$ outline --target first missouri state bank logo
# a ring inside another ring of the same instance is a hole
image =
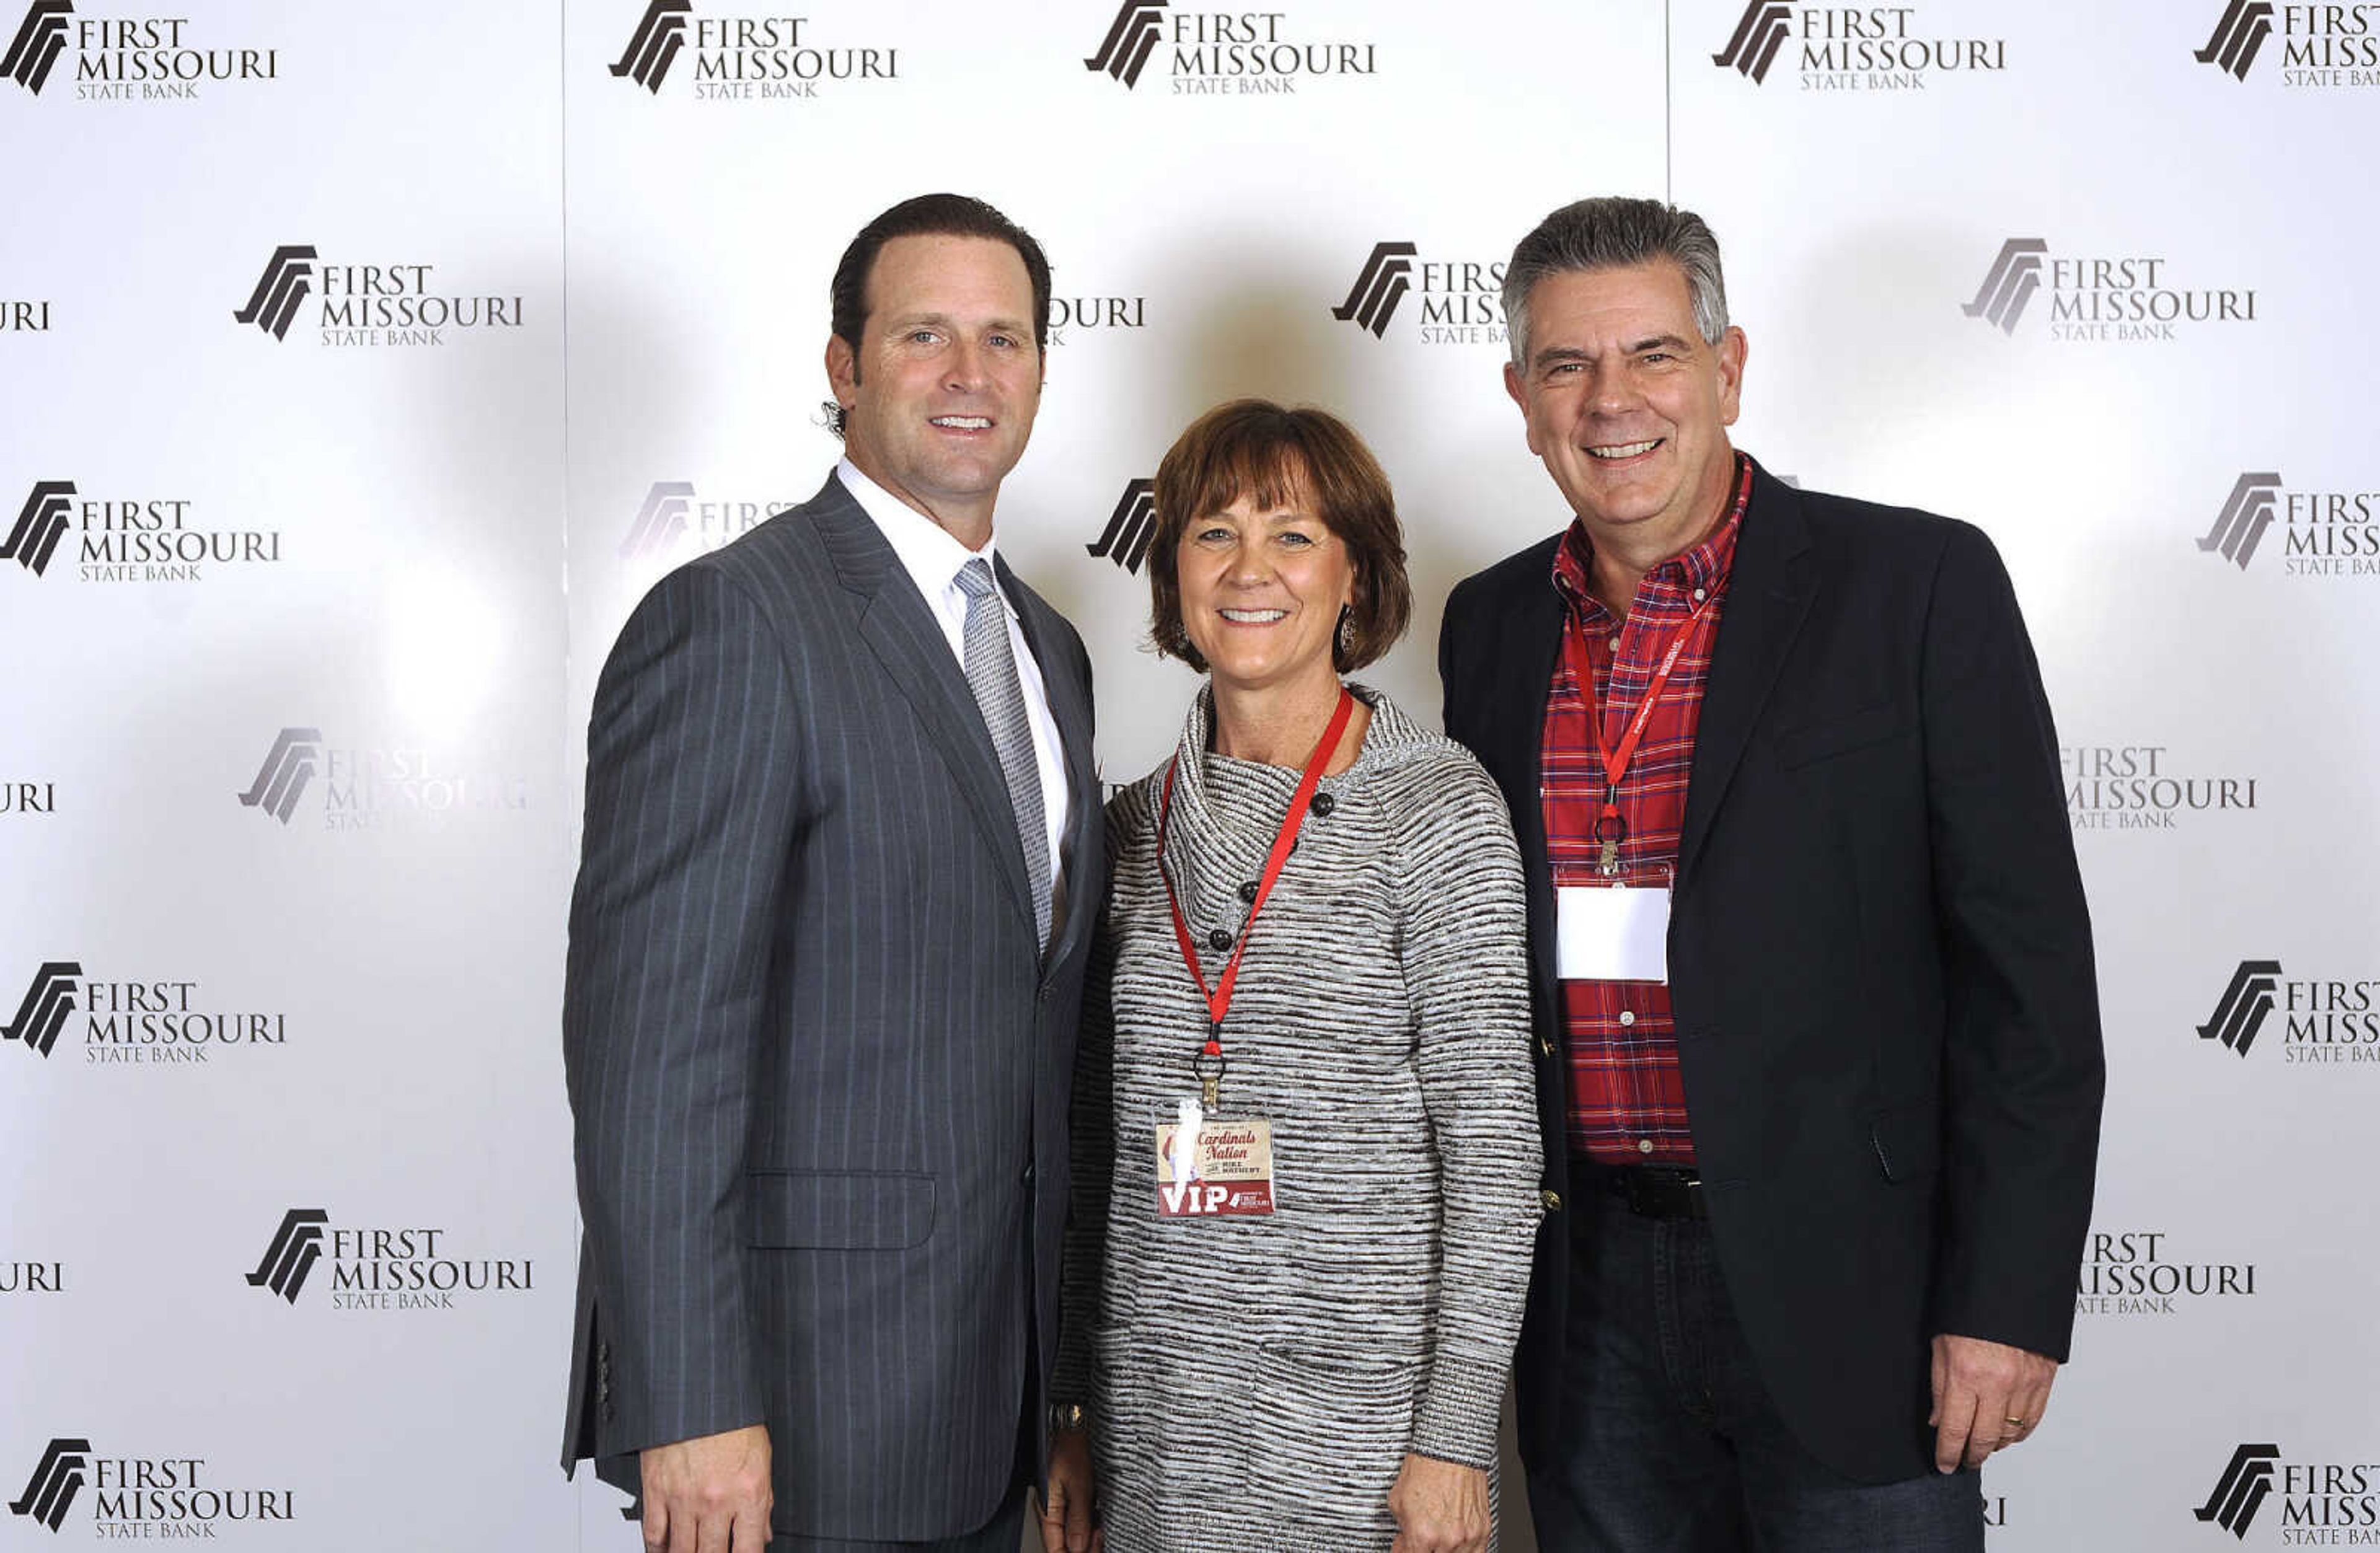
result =
[[[1138,575],[1156,528],[1152,479],[1136,478],[1128,481],[1099,539],[1085,547],[1090,557],[1109,559],[1129,575]]]
[[[1163,73],[1173,95],[1294,95],[1303,80],[1378,76],[1377,43],[1342,39],[1317,41],[1302,34],[1286,10],[1216,11],[1175,7],[1164,0],[1122,0],[1096,53],[1081,61],[1086,70],[1107,75],[1129,91],[1136,88],[1160,46],[1165,47]]]
[[[2274,994],[2282,972],[2277,961],[2252,960],[2240,963],[2224,991],[2209,1022],[2197,1027],[2200,1038],[2214,1040],[2244,1059],[2274,1007]]]
[[[31,1519],[56,1534],[87,1480],[92,1447],[87,1438],[55,1438],[48,1443],[22,1494],[8,1506],[13,1514]]]
[[[279,731],[245,790],[236,794],[241,807],[261,813],[287,829],[293,823],[310,792],[321,790],[323,827],[332,830],[434,828],[454,818],[528,809],[529,803],[527,779],[480,763],[466,763],[453,752],[411,746],[332,746],[316,726],[285,726]]]
[[[236,322],[254,325],[278,341],[285,340],[298,309],[313,288],[311,283],[318,253],[312,245],[285,245],[274,249],[246,305],[233,313]]]
[[[217,1054],[285,1049],[288,1037],[286,1013],[227,1004],[212,994],[210,984],[178,974],[159,975],[147,966],[140,975],[126,975],[104,964],[101,977],[90,976],[79,958],[47,961],[39,965],[10,1024],[0,1027],[0,1038],[21,1044],[39,1058],[49,1059],[72,1025],[86,1066],[191,1067],[212,1063]]]
[[[0,549],[0,563],[12,560],[36,578],[46,576],[63,540],[73,534],[71,574],[83,582],[128,584],[201,582],[220,573],[212,567],[281,562],[283,534],[273,529],[212,527],[205,521],[207,506],[188,497],[163,497],[109,490],[107,495],[84,497],[76,479],[35,480]],[[92,481],[94,488],[108,489],[114,482]]]
[[[1401,302],[1410,289],[1416,246],[1410,242],[1382,242],[1375,244],[1345,300],[1332,309],[1332,316],[1342,322],[1351,322],[1378,337],[1382,336]]]
[[[2241,1443],[2235,1450],[2205,1503],[2192,1511],[2199,1522],[2213,1523],[2243,1541],[2258,1511],[2273,1490],[2279,1449],[2274,1444]]]
[[[693,97],[699,102],[817,99],[823,89],[860,81],[893,80],[899,78],[899,51],[894,47],[852,45],[821,39],[808,17],[783,15],[698,16],[691,0],[649,0],[620,57],[609,66],[609,74],[658,96],[684,54],[692,51]]]
[[[2028,237],[2005,239],[1972,299],[1961,305],[1962,313],[2012,336],[2040,291],[2048,291],[2049,338],[2062,342],[2175,341],[2183,328],[2256,322],[2257,292],[2250,287],[2175,285],[2170,279],[2172,262],[2168,257],[2127,254],[2070,258],[2053,254],[2046,238]]]
[[[2240,961],[2230,974],[2210,1017],[2195,1028],[2198,1037],[2246,1059],[2275,1013],[2281,1015],[2282,1061],[2289,1065],[2351,1065],[2380,1069],[2380,976],[2287,977],[2278,959],[2252,959]]]
[[[2366,1460],[2308,1460],[2285,1456],[2277,1443],[2250,1441],[2236,1445],[2204,1501],[2192,1511],[2196,1521],[2245,1543],[2269,1500],[2278,1499],[2278,1542],[2284,1546],[2350,1546],[2380,1543],[2380,1463]]]
[[[455,1256],[451,1230],[419,1226],[352,1228],[335,1224],[322,1207],[291,1207],[282,1217],[254,1269],[243,1275],[245,1282],[291,1305],[297,1304],[322,1264],[329,1263],[330,1304],[336,1309],[407,1310],[455,1309],[458,1297],[534,1292],[532,1259]]]
[[[67,532],[72,509],[71,498],[79,493],[73,481],[36,481],[4,544],[0,542],[0,561],[13,560],[38,577],[45,574],[62,536]]]
[[[295,1493],[291,1488],[220,1487],[208,1457],[188,1452],[167,1455],[99,1455],[86,1437],[55,1437],[49,1440],[21,1494],[8,1503],[10,1511],[57,1534],[89,1487],[90,1518],[97,1536],[108,1540],[217,1539],[223,1526],[248,1527],[296,1520]]]
[[[2230,0],[2207,43],[2192,55],[2201,63],[2213,65],[2243,81],[2265,41],[2272,32],[2273,6],[2265,0]]]
[[[449,344],[452,334],[521,328],[526,319],[523,295],[455,291],[433,277],[440,266],[423,261],[326,262],[313,244],[282,244],[273,249],[244,303],[230,313],[236,323],[253,327],[278,343],[285,343],[293,326],[302,320],[314,326],[319,345],[336,347],[436,346]],[[307,309],[308,298],[320,295],[319,306]]]
[[[2380,491],[2285,489],[2280,472],[2266,469],[2240,474],[2206,532],[2195,540],[2196,549],[2246,571],[2277,521],[2282,528],[2283,572],[2290,576],[2380,577]]]
[[[2267,42],[2278,32],[2281,84],[2295,88],[2368,88],[2380,85],[2380,4],[2271,4],[2265,0],[2228,0],[2205,44],[2192,51],[2192,58],[2244,83],[2261,57],[2270,57]]]
[[[1129,89],[1137,86],[1144,67],[1161,38],[1165,0],[1124,0],[1097,54],[1085,61],[1087,68],[1110,75]]]
[[[1786,5],[1775,0],[1748,0],[1724,49],[1710,56],[1713,66],[1732,70],[1756,85],[1765,85],[1772,67],[1790,42],[1796,45],[1791,56],[1803,91],[1900,91],[1923,90],[1947,75],[2002,72],[2007,68],[2006,39],[1944,35],[1925,27],[1922,5],[1838,6]]]
[[[1725,50],[1712,57],[1714,65],[1733,68],[1759,84],[1765,84],[1770,67],[1782,45],[1791,36],[1791,7],[1767,0],[1750,0]]]
[[[322,735],[318,729],[291,727],[281,729],[249,788],[238,795],[243,807],[261,808],[285,827],[289,824],[298,801],[313,780],[321,756]]]
[[[196,100],[208,83],[268,81],[279,79],[276,48],[209,46],[212,41],[193,34],[189,18],[182,17],[78,17],[72,0],[31,0],[0,62],[0,74],[35,96],[42,94],[64,57],[72,52],[73,99],[83,102]]]
[[[631,78],[636,84],[656,94],[683,47],[692,7],[688,0],[651,0],[622,57],[610,67],[612,76]]]
[[[651,484],[615,552],[621,561],[632,564],[661,563],[689,550],[703,552],[714,551],[798,504],[795,499],[703,498],[693,481],[662,479]]]
[[[2242,570],[2246,569],[2266,530],[2275,520],[2281,479],[2277,472],[2242,472],[2207,534],[2196,541],[2201,552],[2217,552]]]
[[[1418,323],[1422,341],[1428,344],[1503,344],[1507,335],[1500,295],[1506,268],[1502,261],[1446,261],[1423,259],[1419,246],[1410,241],[1384,241],[1374,244],[1343,300],[1330,308],[1331,317],[1383,339],[1409,295],[1419,292]]]
[[[79,980],[84,974],[81,965],[75,962],[51,962],[40,965],[12,1023],[0,1029],[0,1038],[20,1042],[41,1058],[49,1058],[67,1020],[78,1007]]]
[[[53,68],[67,45],[72,10],[70,0],[36,0],[26,14],[5,58],[0,60],[0,72],[38,96],[48,80]]]
[[[328,1212],[319,1208],[292,1208],[285,1214],[256,1269],[245,1276],[249,1286],[266,1288],[287,1303],[295,1304],[316,1263],[320,1260]]]

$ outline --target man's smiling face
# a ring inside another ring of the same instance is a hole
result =
[[[827,351],[830,379],[844,412],[846,451],[862,472],[898,497],[942,520],[989,516],[998,486],[1024,452],[1038,406],[1044,365],[1034,334],[1034,295],[1027,270],[1016,249],[1004,241],[972,237],[919,235],[892,238],[878,252],[868,278],[868,313],[856,345],[833,337]]]
[[[1745,348],[1742,331],[1730,327],[1715,346],[1699,335],[1684,271],[1664,260],[1625,268],[1559,273],[1535,284],[1527,301],[1526,368],[1506,367],[1506,388],[1524,413],[1529,444],[1598,544],[1624,537],[1629,548],[1671,555],[1690,546],[1721,510],[1733,477],[1733,454],[1724,429],[1736,419]]]

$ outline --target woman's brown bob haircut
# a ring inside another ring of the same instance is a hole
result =
[[[1411,597],[1401,529],[1390,484],[1377,459],[1351,428],[1324,410],[1251,398],[1228,402],[1205,413],[1184,431],[1160,462],[1154,484],[1155,531],[1147,554],[1152,592],[1152,638],[1158,649],[1204,673],[1208,666],[1184,631],[1176,562],[1182,538],[1193,521],[1218,514],[1244,496],[1263,508],[1304,504],[1348,548],[1354,576],[1352,623],[1343,641],[1333,637],[1333,667],[1342,674],[1375,662],[1402,637],[1410,617]]]

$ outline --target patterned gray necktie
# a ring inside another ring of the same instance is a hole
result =
[[[1052,882],[1043,802],[1032,733],[1002,605],[989,562],[978,558],[969,561],[956,576],[957,585],[968,599],[963,636],[965,673],[990,735],[1009,793],[1028,875],[1040,944],[1049,944]]]

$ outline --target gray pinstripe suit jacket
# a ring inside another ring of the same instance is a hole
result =
[[[1075,630],[1002,567],[1001,576],[1043,676],[1069,769],[1065,912],[1038,955],[1024,859],[994,747],[946,638],[879,529],[832,477],[817,497],[661,581],[625,627],[600,679],[591,718],[582,862],[571,910],[564,1025],[584,1236],[564,1465],[592,1455],[605,1479],[634,1490],[638,1449],[765,1421],[773,1439],[777,1531],[829,1539],[907,1540],[959,1535],[988,1520],[1012,1480],[1020,1407],[1039,1401],[1056,1343],[1058,1264],[1068,1187],[1067,1105],[1087,945],[1104,884],[1088,660]]]

